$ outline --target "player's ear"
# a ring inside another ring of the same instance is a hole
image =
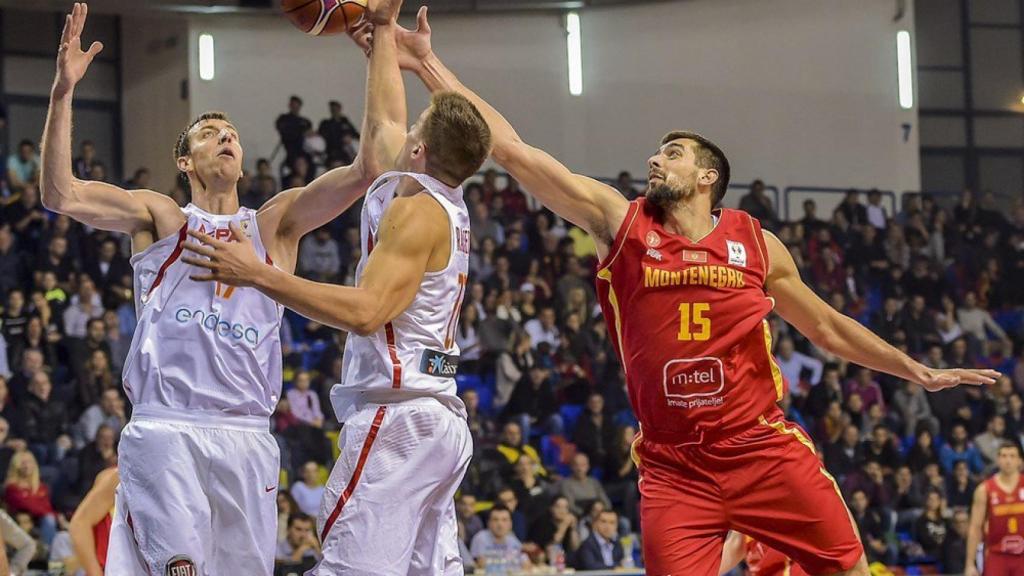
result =
[[[191,156],[182,156],[177,158],[176,164],[179,171],[185,173],[192,169],[192,161]]]
[[[712,169],[703,170],[700,179],[700,183],[707,186],[711,186],[715,184],[719,179],[720,175],[717,169],[712,168]]]

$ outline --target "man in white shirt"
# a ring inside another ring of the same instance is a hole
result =
[[[816,386],[821,379],[823,368],[823,363],[817,359],[795,351],[792,339],[784,336],[779,342],[776,351],[776,361],[790,388],[790,393],[795,396],[802,396],[804,392],[800,386],[801,374],[805,369],[811,372],[808,382],[812,386]]]
[[[525,331],[530,335],[534,350],[541,343],[548,343],[551,347],[553,351],[558,349],[560,342],[560,334],[555,322],[555,313],[553,308],[549,307],[544,307],[540,312],[538,317],[526,322],[524,326]]]
[[[491,509],[486,530],[482,530],[473,537],[470,550],[478,568],[483,570],[488,562],[505,562],[507,567],[518,564],[523,545],[512,532],[512,523],[511,512],[504,505],[498,504]]]
[[[887,227],[887,215],[885,209],[881,204],[882,196],[879,190],[871,190],[868,194],[868,204],[866,208],[868,221],[872,227],[883,230]]]

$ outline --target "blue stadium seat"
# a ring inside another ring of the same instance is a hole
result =
[[[564,429],[567,433],[571,433],[575,428],[576,421],[578,420],[583,411],[583,405],[575,404],[565,404],[560,407],[560,414],[563,420]]]
[[[483,387],[483,382],[480,376],[475,374],[457,374],[456,379],[457,387],[460,392],[468,388],[477,389]]]

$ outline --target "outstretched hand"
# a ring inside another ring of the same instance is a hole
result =
[[[57,71],[53,89],[54,95],[63,96],[69,93],[84,76],[93,59],[103,50],[102,42],[93,42],[87,51],[82,50],[81,38],[88,12],[87,4],[76,2],[71,13],[66,16],[60,42],[57,63]]]
[[[971,385],[993,385],[1001,375],[998,371],[987,369],[924,369],[916,381],[927,390],[933,392],[957,386],[962,384]]]
[[[201,243],[189,242],[183,243],[183,248],[196,255],[183,257],[182,262],[202,268],[209,272],[189,276],[193,281],[214,281],[234,286],[245,287],[254,285],[256,279],[266,265],[257,256],[251,241],[238,224],[231,222],[229,226],[232,235],[227,241],[218,240],[207,234],[193,230],[188,231],[189,235]]]
[[[427,6],[422,6],[417,15],[417,25],[415,30],[409,30],[393,22],[388,24],[395,27],[399,65],[403,70],[416,71],[421,69],[425,60],[432,54],[431,31],[428,19],[428,10]],[[350,28],[349,33],[353,40],[368,57],[372,53],[373,33],[378,24],[368,19],[363,18],[356,26]]]

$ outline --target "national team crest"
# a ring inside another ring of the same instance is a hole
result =
[[[164,572],[165,576],[199,576],[194,562],[186,555],[178,555],[171,558],[167,563]]]
[[[747,255],[745,247],[742,243],[734,241],[726,240],[729,257],[728,264],[736,266],[743,267],[747,267]]]
[[[661,239],[659,234],[655,231],[652,230],[647,233],[646,238],[646,243],[652,248],[657,248],[661,243]]]

